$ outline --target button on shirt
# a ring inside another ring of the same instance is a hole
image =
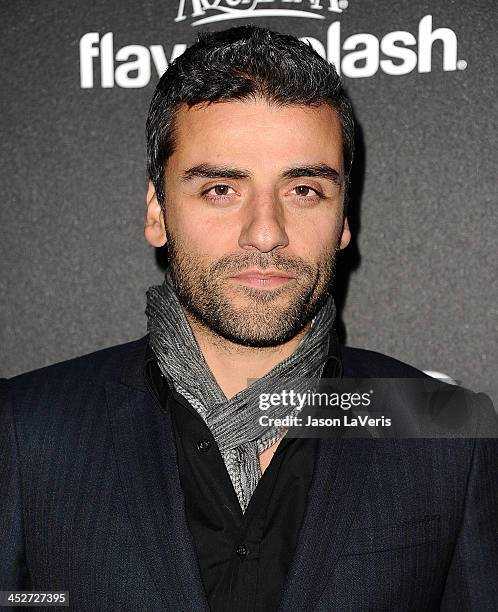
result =
[[[211,612],[272,612],[277,610],[288,570],[292,561],[305,511],[308,491],[311,482],[318,439],[283,438],[259,482],[244,514],[241,508],[217,444],[203,419],[184,397],[169,387],[161,373],[152,350],[148,346],[145,371],[147,382],[165,409],[171,411],[178,458],[179,477],[185,498],[186,516],[199,564],[200,573]]]

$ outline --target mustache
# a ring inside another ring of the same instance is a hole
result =
[[[278,253],[248,253],[239,255],[228,255],[221,258],[209,266],[209,275],[213,274],[214,276],[240,273],[249,268],[257,268],[264,271],[266,269],[275,269],[290,273],[312,277],[316,274],[316,268],[311,265],[303,259],[298,257],[291,257]]]

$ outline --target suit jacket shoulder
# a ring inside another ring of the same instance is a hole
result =
[[[430,378],[428,375],[412,366],[389,356],[370,350],[340,345],[340,352],[345,376],[375,378]]]
[[[148,335],[140,339],[109,347],[67,360],[63,361],[17,375],[9,379],[0,379],[8,395],[16,398],[16,404],[22,404],[25,398],[30,404],[43,399],[66,394],[72,401],[79,395],[93,394],[98,387],[103,387],[104,382],[130,378],[132,383],[139,379],[141,358],[145,353]]]

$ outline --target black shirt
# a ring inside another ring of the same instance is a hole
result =
[[[180,480],[185,498],[187,520],[196,551],[202,580],[211,612],[274,612],[278,608],[286,576],[292,560],[306,506],[307,494],[312,479],[318,439],[283,438],[259,482],[244,514],[241,508],[218,447],[205,422],[184,397],[169,387],[161,373],[150,345],[147,350],[145,369],[147,382],[165,409],[171,410],[177,450]],[[334,373],[338,364],[335,358],[332,362]],[[329,367],[328,376],[334,376]]]

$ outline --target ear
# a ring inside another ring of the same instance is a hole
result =
[[[145,238],[149,244],[155,247],[163,247],[166,243],[166,239],[165,221],[163,211],[158,201],[153,183],[149,179],[146,200],[147,209],[146,214],[146,221],[144,225],[144,234]]]
[[[339,249],[343,249],[346,248],[349,243],[351,239],[351,233],[347,217],[344,217],[343,226],[342,231],[340,236]]]

